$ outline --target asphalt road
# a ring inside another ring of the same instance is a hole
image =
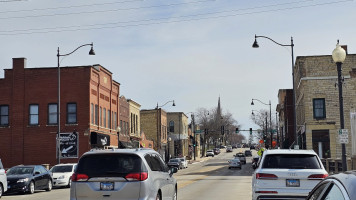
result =
[[[178,200],[220,199],[222,200],[237,199],[251,199],[252,195],[251,183],[253,170],[251,166],[251,157],[247,157],[247,164],[242,165],[242,169],[228,169],[228,160],[232,158],[234,154],[240,151],[244,151],[246,149],[234,149],[233,153],[227,153],[222,149],[222,153],[214,157],[202,158],[201,162],[197,162],[188,165],[188,168],[180,170],[174,175],[178,182]],[[33,195],[25,194],[8,194],[2,197],[1,200],[68,200],[69,198],[70,188],[62,188],[58,189],[54,188],[51,192],[43,191],[36,191]],[[253,151],[254,156],[257,151]]]

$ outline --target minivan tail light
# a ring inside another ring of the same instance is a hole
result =
[[[321,180],[329,176],[327,175],[329,174],[313,174],[309,176],[308,175],[308,179]]]
[[[76,182],[79,181],[87,181],[89,178],[89,176],[85,174],[80,174],[74,173],[72,176],[72,181]]]
[[[143,181],[147,179],[148,177],[148,173],[146,172],[143,172],[139,173],[130,173],[125,176],[125,178],[129,181]]]
[[[256,175],[256,179],[269,179],[274,180],[279,178],[277,176],[273,174],[263,173],[257,173]]]

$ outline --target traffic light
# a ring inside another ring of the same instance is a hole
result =
[[[252,135],[252,128],[250,128],[250,135]]]
[[[236,128],[236,133],[239,133],[239,128]]]

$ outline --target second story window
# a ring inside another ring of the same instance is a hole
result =
[[[7,105],[0,105],[0,126],[8,126],[9,124],[9,106]]]
[[[95,105],[95,125],[99,125],[98,121],[99,117],[99,109],[98,105]]]
[[[170,121],[169,124],[169,132],[174,132],[174,121]]]
[[[315,98],[317,99],[313,99],[313,114],[315,119],[325,119],[326,117],[325,100],[324,98]]]
[[[103,111],[103,127],[106,127],[106,108],[104,108]]]
[[[68,103],[67,106],[67,123],[70,124],[76,124],[77,122],[77,107],[76,103]]]
[[[54,124],[58,124],[57,109],[57,104],[55,103],[51,104],[48,104],[48,124],[52,125]]]
[[[30,104],[29,107],[29,125],[38,125],[39,123],[39,105],[37,104]]]

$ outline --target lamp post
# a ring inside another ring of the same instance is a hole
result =
[[[296,96],[294,78],[294,48],[293,37],[291,37],[291,44],[285,45],[287,44],[281,44],[268,37],[264,36],[259,36],[255,35],[255,40],[252,46],[254,48],[259,48],[259,46],[257,42],[257,38],[265,38],[271,41],[280,46],[289,46],[291,47],[292,65],[292,71],[293,95],[293,124],[294,128],[295,144],[298,145],[299,145],[298,138],[297,130],[296,117]]]
[[[337,42],[336,48],[333,50],[332,55],[333,60],[336,64],[337,65],[338,79],[339,98],[339,102],[340,122],[340,129],[344,129],[344,117],[343,104],[343,100],[342,81],[343,83],[342,76],[342,64],[345,60],[346,56],[346,52],[345,51],[339,44],[339,39]],[[346,148],[344,143],[342,143],[342,165],[343,171],[346,171],[347,169],[346,158]]]
[[[167,163],[169,161],[171,157],[170,154],[170,147],[171,137],[169,137],[168,140],[168,156]]]
[[[161,146],[161,140],[160,142],[161,135],[160,120],[160,116],[159,114],[161,113],[159,108],[160,108],[166,105],[171,102],[173,102],[172,106],[175,106],[175,104],[174,100],[169,100],[171,101],[168,101],[162,105],[160,106],[159,106],[157,101],[157,105],[155,109],[157,110],[157,150],[160,154]]]
[[[268,104],[267,104],[257,99],[252,99],[251,105],[255,105],[254,104],[253,100],[259,101],[261,103],[265,105],[269,105],[270,110],[269,115],[270,113],[270,133],[271,137],[270,135],[271,141],[271,148],[272,146],[273,136],[272,129],[271,114],[271,102],[270,100]],[[267,130],[266,131],[267,133]]]
[[[78,47],[74,50],[71,52],[67,54],[60,54],[60,51],[58,46],[57,53],[57,59],[58,77],[58,96],[57,115],[58,129],[57,133],[56,146],[57,154],[58,164],[60,164],[60,155],[61,157],[60,148],[60,57],[62,57],[70,55],[82,47],[91,45],[91,48],[89,52],[89,55],[95,55],[95,53],[93,49],[93,43],[89,43],[91,44],[85,44]]]

